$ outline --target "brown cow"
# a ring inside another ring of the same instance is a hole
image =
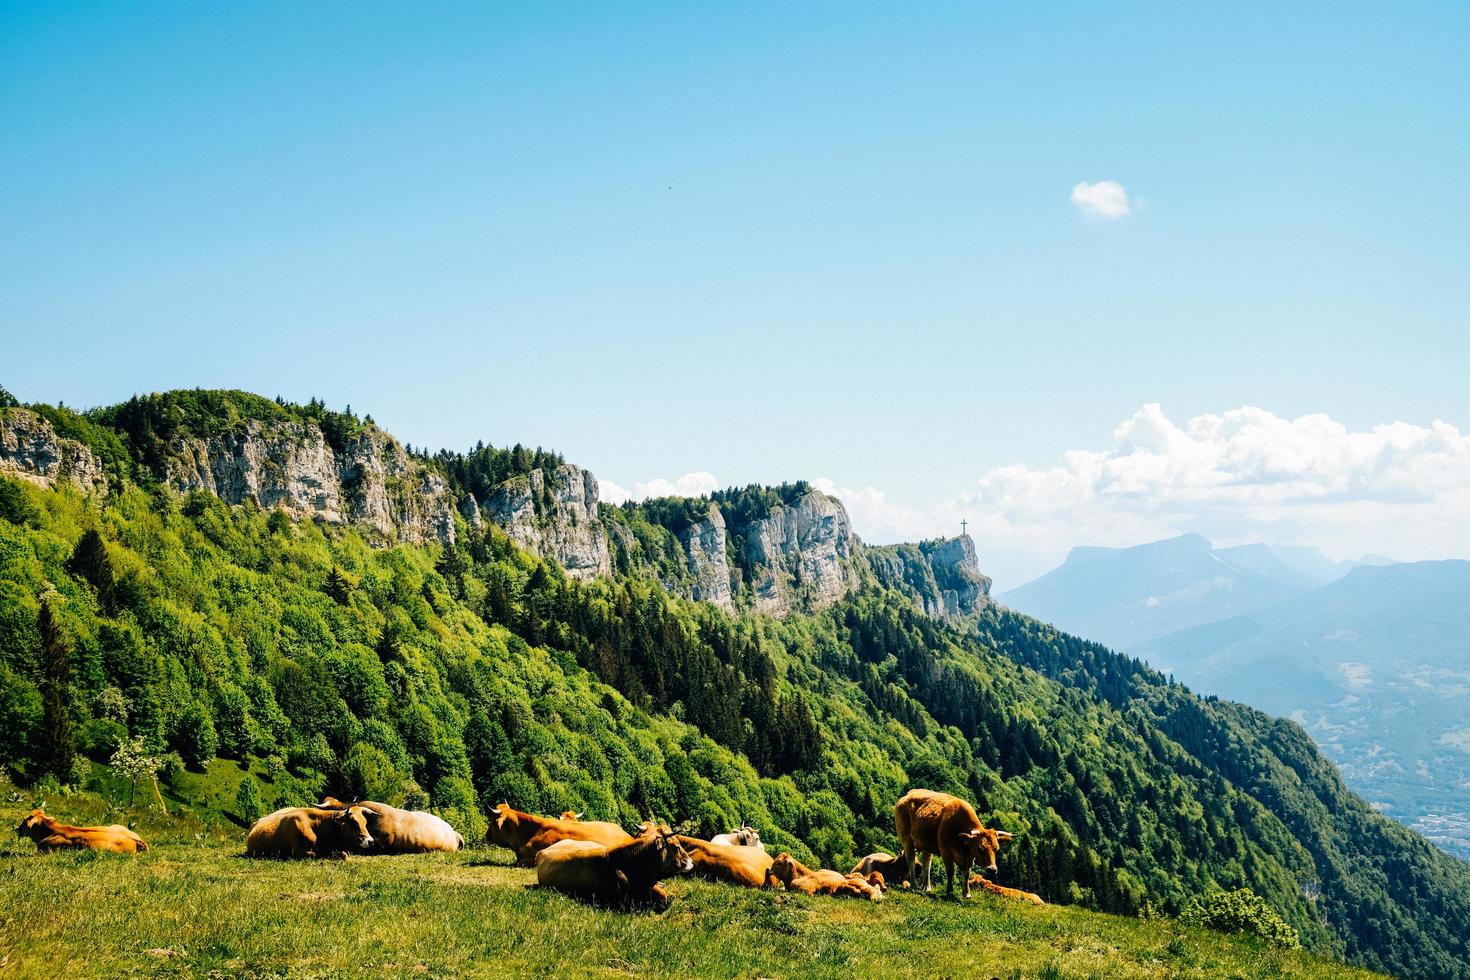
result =
[[[799,891],[812,895],[824,894],[865,898],[875,902],[884,899],[882,890],[858,874],[843,875],[836,871],[811,869],[797,861],[787,853],[783,853],[772,862],[766,873],[766,886],[779,881],[789,890]]]
[[[694,864],[669,827],[655,827],[626,843],[610,847],[591,841],[568,839],[549,845],[536,854],[535,863],[538,884],[587,900],[623,905],[666,904],[670,896],[658,885],[662,879],[690,871]]]
[[[754,888],[760,888],[766,883],[766,873],[773,861],[763,848],[715,843],[681,835],[678,840],[693,861],[693,873],[699,877]]]
[[[375,842],[368,829],[368,812],[359,806],[349,806],[345,810],[302,807],[287,807],[259,819],[252,827],[247,837],[246,856],[263,857],[271,856],[300,858],[323,857],[339,852],[366,851]]]
[[[892,881],[907,884],[911,867],[910,862],[904,859],[885,852],[876,852],[863,857],[850,872],[869,877],[873,873],[881,873],[886,881]]]
[[[970,868],[984,853],[986,860],[985,869],[993,873],[997,870],[996,861],[1001,842],[1012,840],[1013,834],[983,827],[971,804],[948,794],[914,788],[899,800],[895,808],[896,826],[904,857],[912,870],[911,879],[917,888],[919,880],[918,858],[922,856],[926,891],[932,892],[932,859],[936,854],[944,861],[947,874],[947,895],[953,895],[957,864],[964,879],[964,898],[971,898]]]
[[[457,851],[463,848],[463,838],[443,819],[427,812],[406,810],[371,801],[360,801],[349,805],[329,796],[323,799],[320,805],[322,809],[344,810],[356,804],[368,813],[368,829],[375,841],[371,853],[420,853],[434,851]]]
[[[571,821],[546,818],[516,810],[503,802],[494,808],[486,834],[486,842],[509,848],[516,853],[517,864],[528,867],[533,866],[536,854],[541,850],[562,840],[577,840],[594,842],[610,848],[630,842],[634,838],[616,824],[596,821]]]
[[[130,854],[148,850],[148,845],[133,831],[122,825],[90,826],[75,826],[62,824],[39,809],[35,809],[16,827],[17,836],[32,838],[43,853],[65,848],[87,849]]]
[[[1046,904],[1040,896],[1021,890],[998,885],[989,881],[979,874],[973,874],[970,879],[970,885],[977,886],[1003,897],[1017,899],[1038,905]]]

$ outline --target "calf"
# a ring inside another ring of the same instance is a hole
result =
[[[763,848],[728,845],[681,836],[677,839],[693,861],[693,873],[699,877],[754,888],[761,888],[766,883],[766,874],[773,860]]]
[[[964,881],[963,895],[967,899],[971,897],[970,867],[984,854],[986,859],[985,869],[993,874],[997,869],[996,862],[1001,843],[1013,839],[1013,834],[983,827],[971,804],[949,794],[917,789],[904,795],[895,806],[896,826],[904,857],[912,871],[911,880],[918,886],[918,861],[922,856],[926,891],[932,892],[932,859],[936,854],[944,861],[947,874],[947,895],[953,896],[957,865]]]
[[[148,846],[135,832],[121,825],[93,826],[75,826],[62,824],[39,809],[34,809],[17,827],[16,832],[18,837],[29,837],[35,841],[40,851],[47,852],[66,848],[85,849],[132,854],[148,850]]]
[[[320,805],[322,809],[344,810],[354,805],[366,811],[369,832],[375,841],[371,853],[419,853],[433,851],[457,851],[463,848],[463,837],[440,817],[426,812],[405,810],[372,801],[360,801],[355,804],[345,804],[328,795]]]
[[[1046,904],[1040,896],[1021,890],[998,885],[989,881],[979,874],[973,874],[970,879],[970,884],[981,888],[1003,897],[1022,900],[1037,905],[1042,905]]]
[[[886,881],[892,881],[906,884],[909,878],[910,864],[905,858],[892,855],[885,852],[875,852],[861,859],[850,872],[867,877],[874,873],[880,873]]]
[[[668,827],[656,827],[629,842],[611,847],[590,841],[567,839],[548,846],[537,853],[535,863],[538,884],[561,891],[582,899],[624,906],[668,903],[668,894],[658,885],[662,879],[692,870],[695,865]]]
[[[773,861],[766,873],[766,886],[779,881],[789,890],[799,891],[812,895],[823,894],[864,898],[875,902],[884,899],[882,890],[859,874],[844,875],[833,870],[814,870],[805,866],[785,852]]]
[[[353,805],[343,809],[296,807],[283,808],[256,821],[247,835],[246,854],[253,857],[290,857],[295,858],[324,857],[338,852],[365,851],[372,847],[374,840],[368,829],[368,813],[362,807]]]
[[[551,819],[516,810],[503,802],[494,808],[486,834],[487,842],[509,848],[516,853],[517,864],[528,867],[534,865],[536,855],[543,849],[563,840],[591,841],[610,848],[630,842],[634,838],[616,824],[596,821],[575,821]]]
[[[724,834],[717,835],[711,838],[711,843],[756,848],[764,851],[764,847],[760,839],[759,833],[755,828],[748,826],[743,826],[738,830]]]

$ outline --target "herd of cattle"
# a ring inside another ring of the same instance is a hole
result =
[[[931,864],[936,855],[944,862],[950,896],[959,870],[966,899],[976,886],[1000,895],[1043,904],[1037,895],[993,884],[981,874],[968,874],[976,862],[993,875],[1001,845],[1015,835],[984,827],[969,802],[947,794],[917,789],[906,793],[895,806],[895,824],[903,855],[876,853],[864,857],[849,873],[809,868],[786,853],[771,858],[754,828],[748,827],[707,840],[676,834],[667,826],[645,821],[634,836],[615,823],[581,820],[581,815],[565,811],[558,819],[538,816],[501,804],[492,811],[486,842],[511,849],[519,866],[534,867],[538,884],[587,900],[619,905],[665,904],[669,899],[659,882],[684,873],[745,887],[767,888],[779,883],[787,890],[881,901],[890,881],[933,891]],[[405,810],[372,801],[344,803],[328,796],[316,807],[287,807],[261,818],[249,829],[246,856],[303,858],[355,854],[414,853],[461,850],[465,841],[446,821],[430,813]],[[62,824],[36,809],[17,827],[17,835],[31,837],[42,852],[73,847],[133,854],[149,847],[139,836],[124,826],[80,827]]]

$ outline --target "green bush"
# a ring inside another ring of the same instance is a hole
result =
[[[1180,921],[1226,933],[1243,933],[1259,936],[1275,946],[1292,949],[1301,948],[1298,931],[1286,923],[1276,911],[1247,886],[1234,891],[1214,893],[1194,899],[1180,915]]]

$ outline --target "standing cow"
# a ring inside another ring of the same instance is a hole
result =
[[[997,869],[996,862],[1001,843],[1013,839],[1013,834],[983,827],[971,804],[948,794],[915,788],[903,796],[895,806],[896,829],[905,860],[912,871],[911,879],[917,888],[919,880],[919,857],[923,858],[925,890],[932,893],[932,859],[936,854],[944,861],[947,874],[947,895],[953,896],[957,865],[964,881],[963,894],[967,900],[973,894],[968,876],[971,866],[984,855],[984,868],[993,874]]]

